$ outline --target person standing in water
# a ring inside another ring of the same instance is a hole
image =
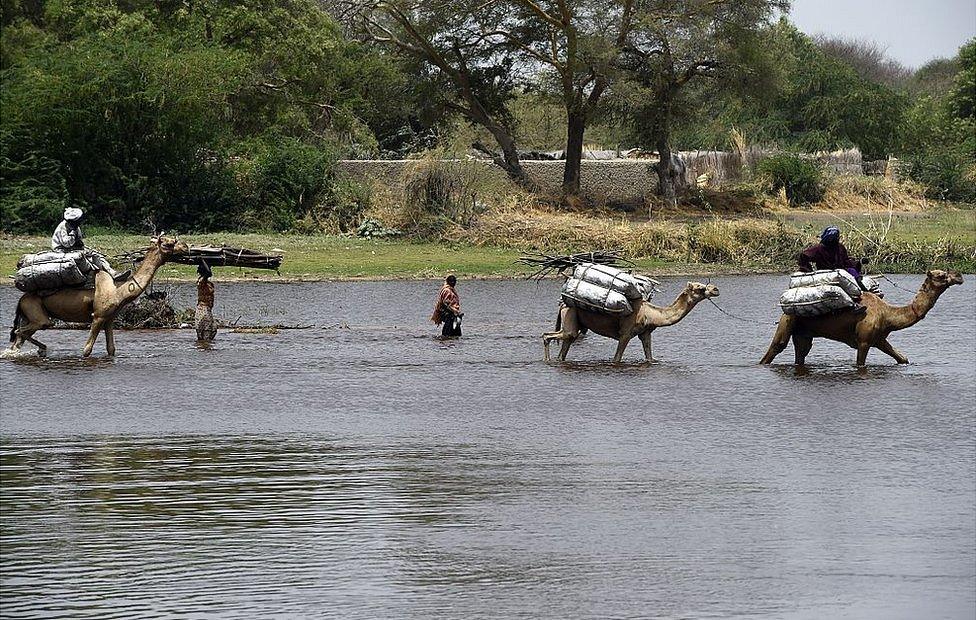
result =
[[[215,286],[211,280],[212,270],[204,261],[198,265],[197,271],[200,276],[197,283],[198,300],[195,315],[195,322],[198,341],[203,342],[214,341],[217,331],[212,312],[215,296]]]
[[[449,275],[441,289],[435,302],[434,310],[430,320],[437,325],[443,325],[442,336],[447,337],[461,337],[461,320],[463,316],[460,299],[456,289],[457,278],[453,275]]]

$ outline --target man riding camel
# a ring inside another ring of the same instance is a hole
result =
[[[817,270],[845,270],[853,276],[861,290],[867,290],[862,281],[862,261],[855,261],[850,257],[846,248],[840,241],[840,229],[835,226],[827,226],[820,235],[820,243],[810,246],[801,252],[798,258],[799,271],[810,272]],[[852,308],[856,314],[862,313],[867,309],[859,303]]]
[[[105,271],[116,281],[125,281],[131,274],[131,269],[123,272],[117,272],[113,269],[104,256],[85,247],[80,224],[85,219],[82,209],[69,207],[64,210],[63,221],[59,224],[51,238],[51,247],[53,251],[65,252],[82,251],[96,269]]]
[[[860,261],[855,261],[851,259],[846,248],[840,241],[840,229],[835,226],[827,226],[820,235],[820,243],[807,247],[799,256],[798,260],[800,271],[811,272],[817,269],[823,270],[832,269],[842,269],[847,271],[854,277],[859,280],[861,276],[862,265]]]

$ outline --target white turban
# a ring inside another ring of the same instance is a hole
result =
[[[83,215],[83,211],[79,208],[73,208],[69,207],[64,210],[63,216],[64,220],[69,222],[74,221],[80,219]]]

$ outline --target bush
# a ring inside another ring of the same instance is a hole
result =
[[[317,207],[330,193],[336,158],[330,150],[309,145],[292,138],[272,135],[247,145],[251,153],[242,157],[241,173],[247,207],[247,220],[257,227],[280,231],[294,228],[298,220],[310,215],[314,220],[318,216]]]
[[[976,203],[976,159],[958,149],[932,149],[917,154],[910,159],[910,178],[926,186],[926,194],[931,198],[943,200],[952,200],[971,203]]]
[[[792,154],[778,154],[761,160],[757,166],[757,173],[767,192],[775,194],[784,189],[790,206],[795,206],[818,202],[823,198],[825,187],[825,181],[823,172],[819,164],[815,161]]]

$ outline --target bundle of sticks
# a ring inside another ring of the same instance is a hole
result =
[[[595,263],[622,268],[635,266],[633,262],[623,257],[620,250],[599,250],[567,255],[551,255],[539,253],[520,257],[517,261],[537,268],[535,272],[529,275],[527,279],[541,279],[564,270],[572,268],[582,263]]]
[[[192,265],[198,265],[204,262],[209,266],[237,267],[279,270],[282,260],[282,255],[263,254],[252,250],[222,246],[199,246],[191,245],[187,253],[172,258],[171,262]],[[120,260],[134,263],[141,262],[145,255],[146,250],[137,250],[121,254],[117,256]]]

